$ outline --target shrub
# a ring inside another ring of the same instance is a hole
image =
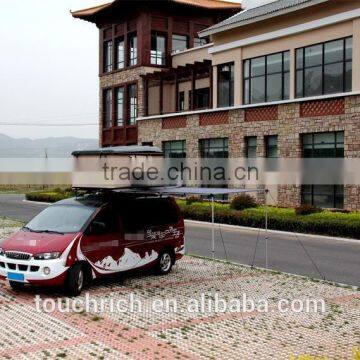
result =
[[[347,237],[356,239],[360,239],[360,214],[356,213],[345,214],[335,213],[325,211],[306,216],[297,216],[294,210],[269,207],[268,225],[268,229],[302,233],[325,235],[339,237]],[[215,215],[215,222],[220,223],[250,227],[260,228],[264,228],[265,224],[265,209],[261,207],[244,210],[240,212],[230,209],[228,205],[222,204],[216,204]],[[201,221],[211,222],[211,205],[205,201],[201,204],[195,203],[191,205],[186,205],[186,201],[178,200],[178,203],[185,219]]]
[[[186,198],[186,204],[189,205],[190,205],[197,202],[203,202],[203,199],[201,197],[195,196],[190,196]]]
[[[305,204],[298,207],[295,210],[296,215],[309,215],[322,212],[322,209],[311,205],[307,205]]]
[[[254,208],[258,206],[255,200],[252,196],[246,194],[242,194],[242,195],[234,197],[231,202],[230,204],[230,208],[234,210],[239,210],[239,211],[250,208]]]

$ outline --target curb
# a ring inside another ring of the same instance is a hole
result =
[[[275,234],[295,236],[308,237],[308,238],[319,239],[334,241],[338,241],[354,243],[360,244],[360,240],[347,238],[335,237],[328,236],[324,235],[318,235],[302,233],[290,232],[283,231],[277,230],[268,230],[267,232],[270,234]],[[218,227],[236,230],[243,230],[256,232],[261,231],[265,232],[265,228],[257,228],[241,226],[225,224],[217,223],[213,224]],[[191,223],[196,225],[209,226],[214,225],[210,222],[205,222],[193,220],[189,220],[185,219],[185,223]]]

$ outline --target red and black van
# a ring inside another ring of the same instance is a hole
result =
[[[58,286],[64,285],[69,293],[73,295],[80,294],[86,282],[108,275],[136,269],[154,267],[160,275],[169,273],[176,261],[184,255],[184,222],[174,198],[168,197],[143,197],[121,194],[112,191],[105,194],[86,195],[81,197],[61,201],[45,209],[19,231],[3,241],[0,245],[0,278],[7,279],[13,288],[20,289],[25,285]]]

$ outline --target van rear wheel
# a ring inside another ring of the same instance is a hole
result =
[[[157,269],[156,269],[158,274],[162,275],[166,275],[167,274],[171,271],[173,264],[173,257],[171,252],[167,250],[164,250],[160,255],[158,260]]]
[[[85,275],[84,267],[81,264],[77,264],[75,265],[69,269],[66,285],[66,289],[67,293],[71,296],[76,296],[80,295],[84,287]]]

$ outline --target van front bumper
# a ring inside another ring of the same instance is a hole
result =
[[[65,280],[68,267],[66,267],[64,258],[60,258],[51,260],[37,260],[33,259],[27,260],[19,260],[11,259],[0,254],[0,278],[7,280],[10,273],[11,281],[16,281],[27,284],[36,285],[53,286],[62,285]],[[14,280],[14,278],[19,278],[22,280]]]

